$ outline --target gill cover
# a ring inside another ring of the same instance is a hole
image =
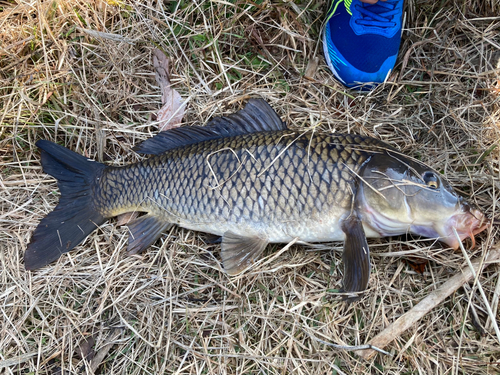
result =
[[[422,163],[411,160],[395,152],[387,151],[383,153],[374,155],[364,167],[360,174],[362,179],[358,200],[359,210],[363,215],[363,222],[373,233],[369,234],[381,236],[399,235],[409,232],[421,236],[438,238],[444,242],[449,235],[445,228],[452,217],[460,213],[466,214],[468,210],[462,199],[444,179],[436,171]]]

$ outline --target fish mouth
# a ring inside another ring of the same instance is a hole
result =
[[[444,230],[444,235],[439,239],[455,250],[459,248],[461,242],[465,239],[470,237],[472,241],[472,248],[474,248],[476,243],[475,240],[475,235],[480,233],[491,225],[491,223],[479,209],[467,207],[466,211],[454,215],[446,222]],[[459,241],[453,230],[455,229],[460,239]]]

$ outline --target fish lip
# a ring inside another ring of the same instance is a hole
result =
[[[474,236],[480,233],[489,227],[491,223],[479,209],[468,206],[464,206],[464,211],[451,216],[447,221],[444,227],[443,236],[439,239],[455,250],[459,249],[461,241],[462,241],[470,237],[472,241],[472,248],[475,248],[475,240]],[[455,229],[460,239],[459,242],[453,230]]]

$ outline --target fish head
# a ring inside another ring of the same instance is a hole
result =
[[[365,224],[372,230],[374,235],[385,236],[404,234],[408,232],[421,236],[438,239],[453,248],[458,249],[460,243],[453,229],[455,229],[461,241],[470,237],[475,245],[474,236],[488,227],[489,222],[483,213],[477,208],[465,201],[444,178],[441,174],[424,164],[406,157],[395,152],[387,152],[373,155],[359,172],[359,183],[357,197],[358,211],[362,214]]]

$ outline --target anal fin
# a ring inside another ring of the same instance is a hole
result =
[[[230,275],[235,275],[241,272],[254,263],[261,255],[268,243],[267,238],[262,238],[257,236],[247,237],[241,236],[227,230],[223,235],[221,247],[222,249],[221,254],[224,270]]]
[[[367,241],[361,221],[355,214],[352,214],[342,222],[342,229],[346,236],[342,255],[344,267],[343,288],[344,292],[363,292],[367,287],[370,275],[370,255]],[[356,301],[359,297],[349,297],[346,299],[350,302]]]
[[[172,224],[164,221],[157,217],[152,215],[144,215],[128,224],[128,228],[130,232],[128,243],[127,251],[129,255],[140,253],[155,242],[161,235],[164,231],[170,228]]]

